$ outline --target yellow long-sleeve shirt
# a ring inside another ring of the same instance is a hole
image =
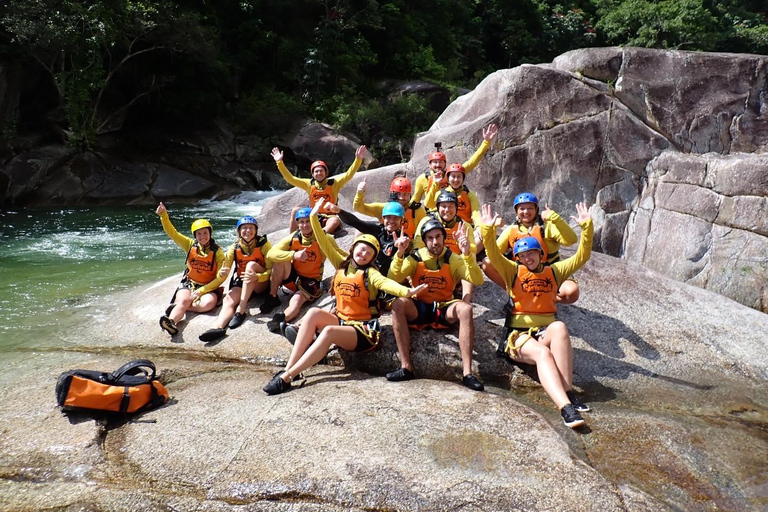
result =
[[[547,254],[555,257],[559,257],[558,253],[561,245],[568,246],[572,245],[579,240],[575,232],[565,220],[553,210],[544,222],[544,241],[546,245]],[[504,229],[497,239],[496,244],[499,249],[502,253],[506,252],[509,247],[509,238],[514,225],[510,225]],[[527,233],[531,231],[524,226],[520,225],[519,230],[523,233]]]
[[[386,204],[381,202],[365,203],[365,193],[357,191],[353,201],[353,209],[358,212],[368,216],[377,218],[381,221],[381,216],[383,209]],[[417,225],[426,215],[426,211],[423,206],[414,209],[414,220]],[[417,202],[412,199],[406,209],[410,208],[413,204]]]
[[[311,215],[310,219],[314,234],[322,252],[337,270],[340,264],[348,257],[349,253],[343,249],[339,248],[334,239],[325,233],[320,224],[317,216]],[[374,267],[370,267],[368,273],[368,278],[370,287],[369,292],[373,298],[378,295],[380,290],[398,297],[406,297],[409,290],[410,289],[384,276]],[[354,274],[358,269],[353,261],[346,269],[345,274],[347,276]]]
[[[268,239],[261,247],[261,251],[265,258],[265,271],[257,274],[257,282],[264,282],[269,280],[273,263],[268,257],[269,252],[272,246]],[[239,240],[231,245],[226,252],[223,266],[231,268],[234,262],[235,249],[239,243],[244,253],[250,254],[253,249],[243,244],[241,240]]]
[[[467,161],[462,164],[465,169],[467,175],[473,170],[474,170],[490,148],[491,142],[484,140],[472,156]],[[428,188],[429,176],[428,174],[421,173],[417,178],[415,183],[412,197],[412,201],[417,202],[421,202]]]
[[[267,256],[267,260],[274,263],[283,262],[292,262],[294,257],[295,251],[291,250],[291,244],[294,234],[294,232],[281,240],[271,248]],[[314,235],[305,236],[301,233],[301,244],[306,247],[309,247],[315,240]],[[331,239],[329,243],[336,245],[335,239]],[[325,254],[321,253],[323,263],[325,259]]]
[[[471,254],[466,256],[462,255],[458,255],[450,258],[450,274],[455,284],[458,284],[462,279],[476,285],[481,285],[484,280],[482,271]],[[393,257],[388,276],[392,280],[400,282],[407,278],[412,276],[416,270],[418,263],[411,255],[401,258],[396,253]],[[444,249],[439,256],[435,257],[427,248],[422,248],[417,251],[427,269],[433,270],[437,270],[437,262],[444,257],[445,253],[448,249]]]
[[[330,186],[333,196],[337,198],[340,190],[355,174],[362,164],[362,159],[356,158],[348,169],[344,174],[335,176],[327,179],[322,183],[317,184],[318,189],[323,190],[326,186]],[[291,174],[282,160],[277,162],[277,167],[280,173],[289,184],[304,190],[309,194],[312,187],[312,180],[305,178],[299,178]],[[327,185],[329,179],[333,179],[332,185]]]
[[[551,264],[558,286],[569,276],[584,265],[590,258],[592,249],[593,227],[593,220],[589,219],[581,224],[581,239],[576,253],[567,259]],[[512,288],[518,272],[518,263],[507,259],[495,243],[495,227],[481,224],[481,230],[488,257],[505,282],[508,293],[512,296]],[[544,327],[555,321],[555,314],[535,315],[513,314],[512,326],[517,328]]]
[[[175,229],[168,215],[167,211],[160,212],[160,218],[163,229],[172,241],[184,251],[185,255],[189,253],[196,240],[181,234]],[[222,267],[224,263],[225,257],[224,251],[219,247],[215,253],[216,269],[216,278],[197,290],[200,296],[217,289],[223,282],[227,276],[219,276],[218,272]],[[200,255],[205,255],[204,249],[200,248]]]

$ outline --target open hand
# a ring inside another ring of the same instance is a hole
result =
[[[409,248],[410,240],[408,236],[404,234],[404,228],[401,227],[400,236],[395,240],[394,244],[397,249],[397,253],[398,257],[403,258],[407,249]]]
[[[340,206],[336,204],[330,202],[325,205],[324,211],[327,213],[334,214],[338,214],[341,210]]]
[[[577,215],[570,217],[580,224],[592,218],[593,213],[596,205],[592,205],[591,207],[587,207],[586,202],[576,203]]]
[[[219,272],[219,277],[226,277],[229,273],[231,269],[231,267],[227,267],[225,266],[221,268]]]
[[[284,155],[283,151],[280,151],[278,147],[274,147],[271,152],[271,154],[276,163],[282,160]]]
[[[407,293],[407,297],[412,297],[417,295],[428,288],[428,286],[426,283],[418,286],[414,288],[410,288]]]
[[[480,220],[481,224],[489,226],[495,226],[500,218],[498,214],[494,214],[493,207],[489,204],[483,204],[481,208],[481,218]]]
[[[482,134],[485,141],[491,142],[495,138],[498,133],[498,126],[495,124],[491,124],[482,130]]]
[[[366,155],[367,149],[365,145],[361,145],[356,151],[356,158],[361,160],[364,159],[365,155]]]
[[[324,209],[325,199],[326,198],[322,197],[317,200],[317,201],[311,211],[311,215],[313,216],[317,216]]]

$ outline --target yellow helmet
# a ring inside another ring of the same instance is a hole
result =
[[[380,249],[380,244],[378,240],[375,236],[368,234],[362,234],[355,238],[353,242],[352,247],[354,247],[358,242],[362,242],[367,244],[373,247],[375,251],[374,257],[379,253]]]
[[[212,226],[210,222],[208,220],[204,219],[198,219],[193,222],[191,226],[191,230],[193,235],[198,230],[204,228],[209,228],[212,235]]]

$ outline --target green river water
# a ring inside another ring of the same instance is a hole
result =
[[[164,233],[152,206],[126,206],[120,207],[45,208],[21,208],[0,212],[0,285],[4,291],[0,297],[0,353],[7,353],[21,348],[28,349],[59,346],[77,338],[77,325],[96,315],[108,315],[108,311],[98,307],[100,298],[111,293],[165,278],[183,270],[184,254]],[[209,218],[214,228],[214,238],[223,248],[234,241],[234,227],[239,216],[259,214],[263,200],[276,192],[248,192],[228,201],[202,201],[196,204],[167,204],[171,220],[180,232],[187,234],[192,221],[197,218]]]

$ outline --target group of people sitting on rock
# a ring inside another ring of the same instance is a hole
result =
[[[462,385],[480,392],[485,386],[472,372],[474,321],[471,300],[474,287],[483,283],[483,273],[509,293],[505,330],[496,352],[509,360],[536,366],[542,386],[560,410],[564,423],[573,429],[585,424],[580,413],[590,410],[572,389],[573,360],[571,342],[566,324],[556,319],[557,303],[573,303],[578,297],[578,285],[571,275],[590,259],[592,243],[592,209],[581,203],[576,206],[581,238],[575,255],[561,260],[558,249],[579,240],[566,221],[546,205],[543,210],[533,193],[520,193],[514,200],[516,220],[497,237],[504,222],[465,185],[465,176],[480,163],[499,130],[494,124],[482,130],[483,142],[467,162],[447,165],[446,155],[439,149],[429,155],[429,168],[412,184],[404,175],[391,181],[389,203],[365,203],[366,181],[359,183],[353,204],[354,210],[379,221],[364,220],[338,206],[339,189],[359,170],[367,150],[363,145],[357,150],[355,160],[344,175],[329,177],[329,168],[322,160],[311,163],[311,180],[294,177],[283,163],[283,152],[275,147],[271,153],[285,181],[308,192],[310,208],[293,208],[289,235],[273,246],[259,231],[256,219],[247,215],[237,222],[237,241],[224,252],[213,239],[211,223],[201,218],[192,224],[193,239],[176,232],[162,203],[156,208],[165,231],[186,253],[186,271],[165,314],[160,319],[160,327],[171,335],[178,333],[178,323],[187,311],[206,312],[215,308],[223,294],[221,285],[231,272],[230,282],[214,327],[200,335],[200,341],[215,341],[244,322],[250,297],[258,293],[265,297],[259,311],[266,315],[282,304],[278,294],[281,288],[292,295],[286,308],[266,323],[270,331],[284,335],[293,346],[288,362],[263,388],[269,396],[288,391],[301,373],[324,359],[333,345],[347,351],[367,352],[378,348],[380,334],[379,314],[389,311],[402,367],[385,375],[389,381],[407,381],[416,377],[410,354],[410,330],[445,329],[457,323],[463,370]],[[328,308],[311,307],[298,326],[294,324],[304,304],[320,299],[325,258],[336,268],[329,290],[334,300]],[[344,223],[360,231],[348,250],[338,246],[332,234]]]

